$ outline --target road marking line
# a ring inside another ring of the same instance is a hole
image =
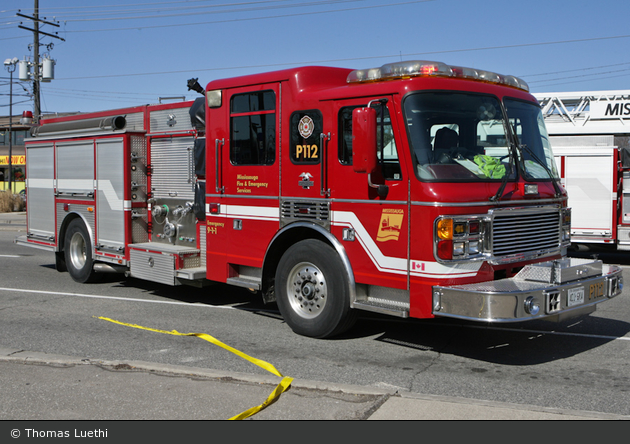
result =
[[[230,309],[235,309],[238,307],[230,306],[218,306],[209,304],[168,301],[151,300],[132,298],[119,297],[76,293],[21,289],[0,287],[0,291],[32,293],[66,296],[116,300],[134,302],[151,303],[190,306],[209,308]],[[520,329],[513,329],[481,325],[475,326],[471,325],[464,327],[474,329],[484,329],[502,331],[530,333],[541,334],[558,335],[593,338],[596,339],[605,339],[630,341],[630,337],[624,337],[566,332],[538,330]],[[445,326],[445,324],[440,324],[436,322],[435,325]],[[254,311],[267,311],[263,309],[257,309]],[[239,308],[239,310],[248,310]]]
[[[217,306],[208,304],[196,303],[191,303],[171,301],[148,300],[146,299],[131,298],[108,296],[84,294],[79,293],[59,292],[40,290],[34,290],[10,288],[0,287],[0,291],[7,291],[27,293],[35,293],[53,295],[79,297],[102,299],[118,300],[122,301],[139,302],[176,305],[191,306],[213,308],[221,308],[232,309],[235,307],[229,306]]]

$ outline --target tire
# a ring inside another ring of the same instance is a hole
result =
[[[67,270],[66,264],[65,261],[65,256],[63,251],[59,252],[55,252],[55,267],[58,272],[66,272]]]
[[[93,267],[94,261],[93,261],[90,237],[84,224],[81,219],[75,219],[70,222],[66,231],[64,244],[65,264],[67,270],[74,281],[81,283],[93,282],[97,280],[98,275],[94,272]]]
[[[275,278],[276,296],[278,307],[285,321],[296,334],[317,338],[326,338],[340,334],[352,327],[357,317],[356,312],[350,308],[350,298],[349,283],[344,265],[336,251],[329,245],[317,240],[304,240],[293,245],[284,253],[278,265]]]

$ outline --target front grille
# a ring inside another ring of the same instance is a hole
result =
[[[561,221],[559,208],[551,209],[523,210],[514,209],[496,212],[493,217],[492,242],[492,252],[494,257],[499,257],[556,250],[560,247]]]

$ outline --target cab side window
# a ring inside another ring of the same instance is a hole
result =
[[[276,152],[276,116],[275,112],[276,104],[275,93],[271,91],[259,91],[248,93],[232,95],[230,106],[230,130],[231,134],[230,155],[230,160],[233,165],[270,165],[275,162]]]
[[[377,146],[378,160],[381,167],[384,178],[388,180],[402,180],[400,164],[389,112],[387,106],[376,104],[377,118]],[[352,165],[352,111],[360,106],[343,107],[339,113],[339,135],[338,158],[340,163],[344,165]]]

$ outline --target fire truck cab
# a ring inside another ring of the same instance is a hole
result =
[[[622,293],[621,268],[597,261],[566,258],[572,220],[538,103],[522,79],[435,62],[411,61],[362,70],[324,67],[304,67],[209,82],[197,101],[147,106],[43,121],[27,146],[28,233],[16,242],[55,251],[57,267],[83,283],[106,271],[121,271],[135,277],[172,285],[221,282],[258,291],[266,302],[275,302],[288,325],[298,334],[327,338],[349,329],[361,309],[414,318],[450,317],[486,322],[508,322],[576,316],[594,311],[596,304]]]

